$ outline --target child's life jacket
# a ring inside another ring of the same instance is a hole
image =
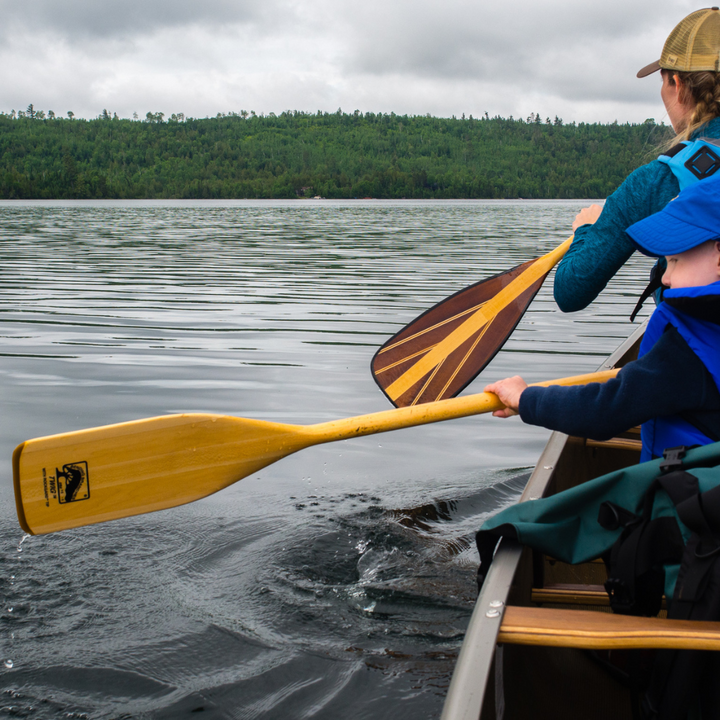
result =
[[[714,175],[720,168],[720,140],[712,138],[700,138],[693,141],[686,141],[678,143],[657,158],[661,162],[666,163],[678,181],[680,191],[691,185]],[[663,262],[658,262],[653,268],[648,285],[642,294],[630,317],[631,322],[634,320],[644,303],[651,295],[655,296],[658,303],[662,300],[664,288],[661,281],[665,266]]]
[[[720,390],[720,324],[708,320],[700,319],[678,309],[683,302],[692,303],[714,302],[720,298],[720,281],[706,286],[664,290],[664,301],[658,305],[650,319],[640,347],[640,357],[652,348],[669,325],[674,326],[694,353],[700,358]],[[683,445],[687,446],[704,445],[720,440],[714,427],[706,427],[700,418],[689,412],[679,416],[667,416],[655,418],[643,424],[641,432],[642,442],[641,462],[661,456],[665,448]]]

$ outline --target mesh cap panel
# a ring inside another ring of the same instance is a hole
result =
[[[666,41],[659,64],[661,68],[679,71],[720,71],[720,11],[716,8],[699,10],[690,14],[675,27]]]

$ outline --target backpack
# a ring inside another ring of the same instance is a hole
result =
[[[692,449],[669,448],[662,458],[619,470],[550,497],[509,507],[486,522],[475,536],[481,560],[477,581],[482,584],[499,537],[510,537],[566,563],[576,564],[602,557],[608,569],[606,588],[613,611],[626,614],[657,615],[664,594],[667,601],[669,619],[720,620],[720,442]],[[660,720],[682,719],[697,702],[701,706],[703,719],[720,717],[720,653],[699,651],[657,650],[649,683],[643,688],[642,717]]]

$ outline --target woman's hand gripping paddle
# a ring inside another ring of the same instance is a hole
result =
[[[17,511],[21,527],[30,534],[42,534],[182,505],[210,495],[290,454],[312,445],[493,411],[504,407],[495,394],[481,393],[474,395],[307,426],[284,424],[226,416],[203,414],[169,415],[29,440],[17,447],[13,455],[13,470]],[[618,371],[612,370],[541,383],[567,385],[603,382],[614,376]]]
[[[564,255],[573,240],[572,236],[550,253],[468,287],[442,301],[422,314],[385,343],[375,355],[371,363],[372,375],[389,400],[398,408],[454,397],[466,387],[492,359],[512,333],[550,271]]]

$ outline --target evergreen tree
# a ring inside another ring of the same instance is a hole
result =
[[[450,119],[377,113],[308,113],[292,111],[264,116],[244,110],[197,120],[175,112],[166,122],[163,112],[148,112],[144,122],[120,119],[105,108],[97,120],[75,120],[71,110],[66,121],[48,110],[47,116],[30,105],[25,112],[0,113],[0,198],[288,198],[320,196],[330,198],[602,198],[611,193],[633,169],[658,154],[652,151],[670,135],[670,129],[651,120],[638,124],[565,123],[559,118],[544,120],[534,112],[526,120],[496,117]]]

